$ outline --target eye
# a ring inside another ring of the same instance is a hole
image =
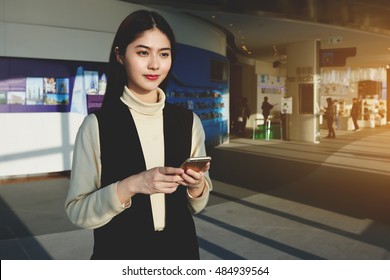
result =
[[[164,58],[168,58],[170,55],[170,53],[168,52],[164,52],[160,53],[160,56]]]
[[[148,54],[148,52],[144,50],[142,51],[137,52],[138,55],[143,56],[147,56]]]

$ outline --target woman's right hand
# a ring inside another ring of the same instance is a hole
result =
[[[149,170],[140,173],[135,175],[130,176],[123,180],[118,182],[117,189],[119,200],[123,203],[127,201],[134,195],[137,193],[149,194],[160,193],[167,193],[165,194],[173,193],[177,188],[183,181],[183,179],[181,176],[184,170],[180,168],[168,167],[156,167]]]
[[[134,186],[137,193],[151,194],[156,193],[173,193],[177,188],[183,181],[182,176],[181,176],[184,171],[180,168],[168,167],[156,167],[149,170],[140,173],[135,176]]]

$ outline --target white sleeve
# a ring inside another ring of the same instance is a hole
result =
[[[72,167],[71,173],[70,186],[65,204],[65,210],[71,222],[78,226],[85,228],[97,228],[107,223],[115,216],[124,210],[119,200],[117,193],[117,182],[102,188],[100,184],[101,170],[99,134],[97,118],[94,114],[90,114],[84,120],[77,133],[74,149]]]
[[[193,128],[192,134],[192,138],[191,157],[201,156],[206,156],[205,138],[205,134],[203,126],[199,117],[194,113]],[[197,213],[203,210],[206,206],[209,198],[209,194],[212,189],[212,182],[209,176],[209,172],[205,172],[204,177],[206,182],[206,186],[203,193],[200,197],[194,198],[188,197],[190,208],[193,213]],[[212,166],[212,160],[211,162],[211,168]]]

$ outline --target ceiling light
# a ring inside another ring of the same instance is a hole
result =
[[[343,39],[343,37],[341,36],[330,36],[328,39],[328,43],[331,44],[338,44],[342,43]]]
[[[246,46],[244,45],[241,46],[242,50],[243,50],[247,52],[248,50]]]

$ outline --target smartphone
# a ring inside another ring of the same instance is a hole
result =
[[[209,156],[202,156],[200,157],[191,157],[186,160],[180,167],[181,168],[185,169],[183,170],[191,169],[198,172],[202,170],[206,165],[207,163],[211,161],[211,157]]]

